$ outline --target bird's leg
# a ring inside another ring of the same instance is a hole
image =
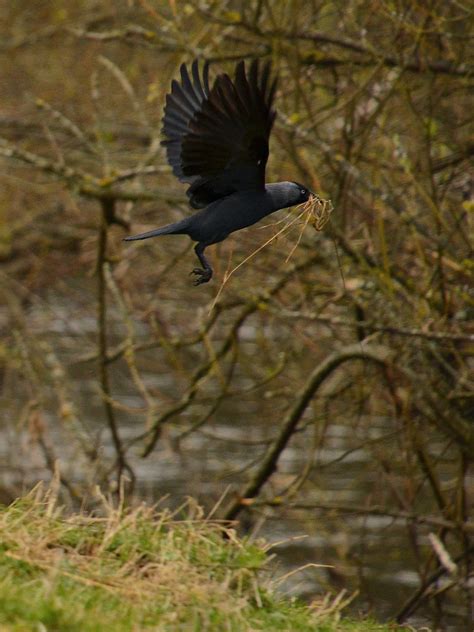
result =
[[[194,281],[194,285],[199,285],[208,282],[212,277],[213,271],[208,261],[204,255],[204,251],[207,244],[202,243],[200,242],[195,246],[194,250],[203,268],[194,268],[191,273],[197,276],[196,280]]]

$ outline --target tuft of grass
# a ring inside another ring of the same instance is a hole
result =
[[[110,630],[117,632],[148,630],[158,631],[199,630],[223,631],[264,630],[333,632],[339,630],[372,632],[385,631],[391,628],[366,621],[360,623],[341,620],[340,608],[326,602],[324,606],[309,607],[294,600],[284,600],[275,595],[262,573],[268,558],[262,546],[239,540],[233,531],[216,522],[203,519],[197,507],[190,501],[186,509],[186,518],[180,520],[167,511],[160,512],[143,505],[133,509],[115,508],[105,502],[102,517],[79,514],[66,516],[56,503],[54,493],[38,488],[9,506],[0,508],[0,631],[30,631],[92,632]]]

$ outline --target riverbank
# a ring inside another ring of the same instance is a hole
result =
[[[0,507],[0,631],[28,631],[97,632],[107,630],[118,632],[146,630],[186,630],[239,631],[254,630],[384,632],[395,628],[366,621],[347,621],[341,614],[342,599],[328,599],[310,607],[299,602],[277,596],[267,567],[269,555],[264,545],[245,542],[219,524],[203,518],[199,508],[191,502],[177,515],[143,506],[130,510],[112,508],[105,498],[97,496],[97,516],[81,514],[68,515],[57,503],[55,493],[37,488],[8,507]]]

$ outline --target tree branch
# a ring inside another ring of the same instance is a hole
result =
[[[357,345],[352,345],[332,354],[316,367],[303,387],[301,391],[297,394],[295,403],[283,421],[281,430],[278,436],[268,449],[259,468],[250,482],[227,509],[224,515],[224,520],[234,520],[251,499],[255,498],[275,470],[280,457],[294,433],[303,414],[318,389],[331,373],[344,363],[350,360],[358,359],[375,363],[382,366],[387,364],[387,350],[382,347]]]

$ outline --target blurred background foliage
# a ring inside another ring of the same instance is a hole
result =
[[[6,501],[59,468],[65,501],[77,506],[89,502],[94,485],[155,501],[169,492],[167,503],[176,506],[190,493],[220,516],[239,520],[241,529],[274,541],[306,533],[306,540],[290,542],[280,549],[281,564],[290,569],[308,562],[327,563],[332,568],[303,571],[288,589],[309,597],[328,590],[360,591],[354,605],[403,621],[428,622],[442,629],[470,629],[473,613],[474,498],[473,303],[474,8],[470,2],[387,0],[249,0],[245,1],[111,0],[18,0],[0,6],[1,103],[0,112],[1,410],[0,493]],[[330,222],[321,233],[286,210],[210,249],[217,276],[208,286],[193,288],[188,274],[195,261],[186,238],[162,238],[140,245],[122,243],[123,236],[173,221],[189,211],[183,188],[172,176],[159,143],[164,97],[181,63],[197,58],[211,60],[211,71],[232,70],[237,59],[270,58],[280,79],[267,180],[301,180],[335,205]]]

